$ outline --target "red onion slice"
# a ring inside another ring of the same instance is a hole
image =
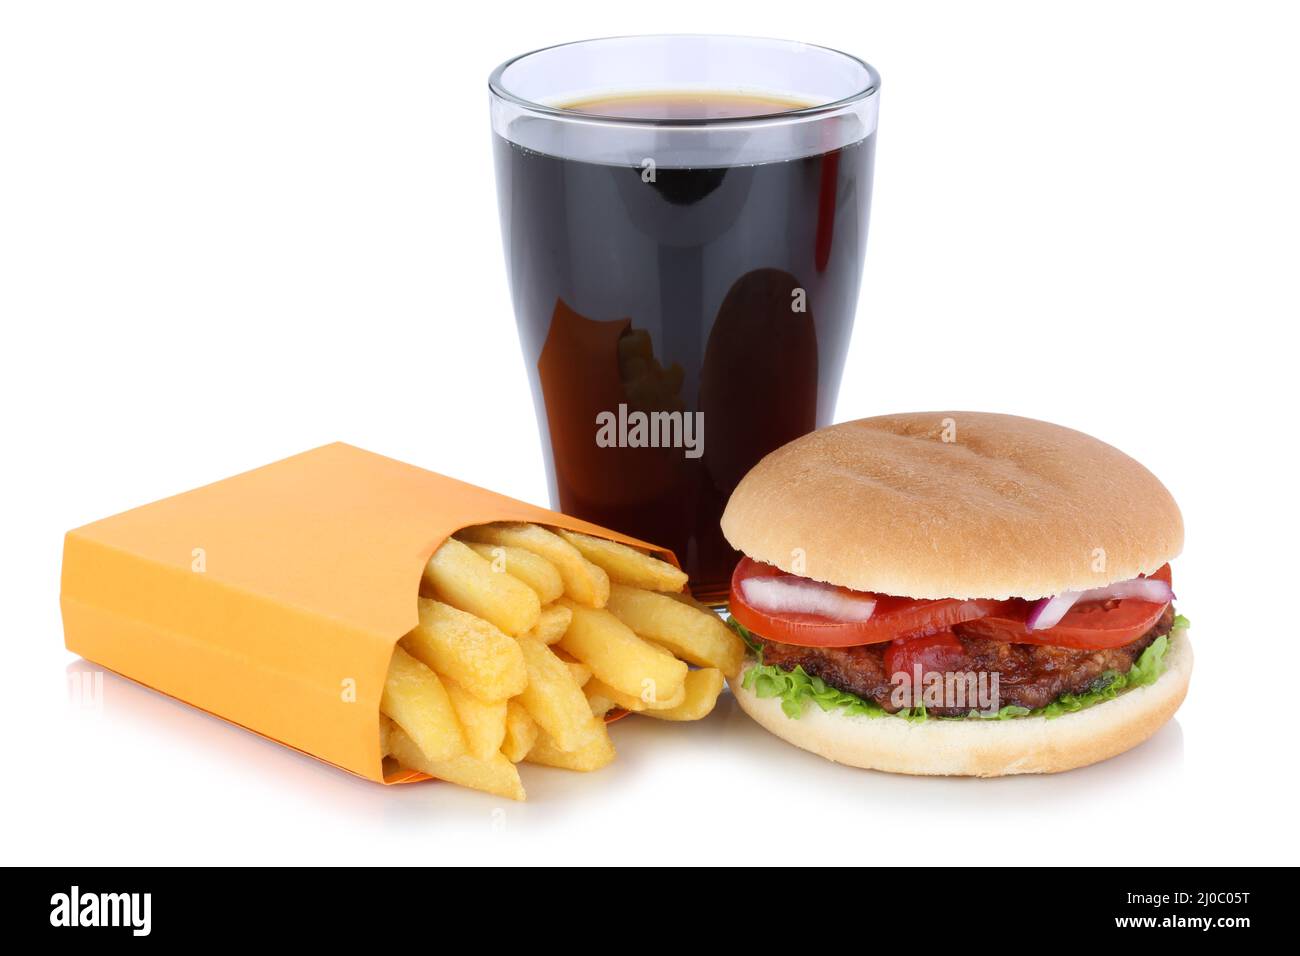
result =
[[[1152,578],[1136,578],[1131,580],[1084,592],[1081,600],[1133,599],[1145,602],[1161,604],[1171,602],[1175,596],[1170,585],[1164,581]]]
[[[1078,602],[1132,599],[1157,604],[1167,604],[1175,598],[1171,587],[1167,582],[1153,578],[1137,578],[1097,588],[1081,591],[1067,592],[1035,602],[1026,619],[1027,631],[1045,630],[1057,625],[1074,605]]]
[[[1084,592],[1065,592],[1058,595],[1035,602],[1026,619],[1026,627],[1027,631],[1043,630],[1053,627],[1060,622],[1068,611],[1077,603]]]
[[[808,579],[792,577],[750,577],[740,584],[744,600],[757,610],[769,613],[806,613],[825,617],[838,621],[860,623],[869,620],[874,612],[876,601],[874,597],[849,593],[832,585]]]

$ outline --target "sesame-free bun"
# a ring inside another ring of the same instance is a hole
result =
[[[1166,669],[1154,683],[1122,692],[1114,699],[1052,720],[1045,717],[1021,717],[1004,720],[983,719],[908,721],[899,717],[848,716],[809,704],[798,719],[787,717],[778,698],[760,698],[742,686],[743,674],[755,661],[746,658],[740,678],[728,681],[741,708],[769,732],[803,749],[848,766],[917,775],[954,775],[987,777],[1017,774],[1058,772],[1092,764],[1122,753],[1147,740],[1172,717],[1187,693],[1194,655],[1184,630],[1174,631],[1165,659]]]
[[[727,504],[720,526],[731,545],[752,558],[807,577],[860,590],[914,598],[1036,598],[1103,585],[1153,572],[1180,552],[1183,542],[1182,515],[1170,494],[1152,473],[1122,452],[1081,432],[1029,418],[977,412],[940,411],[879,416],[826,427],[790,442],[763,458],[740,482]]]

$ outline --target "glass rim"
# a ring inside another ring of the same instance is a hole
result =
[[[828,46],[778,38],[728,34],[681,33],[677,34],[634,34],[596,37],[553,44],[516,55],[499,64],[489,76],[488,85],[491,95],[536,115],[564,121],[616,127],[705,128],[789,123],[836,113],[878,94],[881,84],[879,73],[869,63],[854,55]],[[592,113],[540,103],[510,91],[502,81],[506,71],[516,63],[538,54],[567,47],[621,40],[670,40],[675,39],[709,39],[733,41],[756,41],[815,50],[851,61],[863,69],[867,78],[866,85],[854,92],[833,101],[769,113],[715,118],[694,117],[653,119]]]

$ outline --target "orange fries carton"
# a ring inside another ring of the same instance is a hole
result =
[[[676,564],[673,554],[634,538],[338,442],[75,529],[65,537],[61,597],[66,647],[89,661],[278,742],[378,783],[425,778],[410,772],[383,778],[378,710],[393,646],[417,624],[417,598],[423,568],[441,543],[463,527],[493,521],[533,522],[587,533],[649,550]]]

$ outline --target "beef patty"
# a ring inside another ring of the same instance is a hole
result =
[[[1127,672],[1138,657],[1156,638],[1171,631],[1175,615],[1171,605],[1147,633],[1125,646],[1101,650],[1085,650],[1030,644],[1014,644],[978,636],[970,629],[958,624],[952,629],[962,644],[966,656],[946,668],[951,672],[998,673],[1000,706],[1014,705],[1034,709],[1045,706],[1064,693],[1081,694],[1093,690],[1107,672]],[[883,660],[888,643],[838,648],[801,647],[773,642],[754,635],[763,645],[763,661],[790,671],[798,666],[836,688],[875,702],[891,713],[899,709],[889,700],[894,689]],[[972,708],[931,708],[929,712],[936,716],[962,716]]]

